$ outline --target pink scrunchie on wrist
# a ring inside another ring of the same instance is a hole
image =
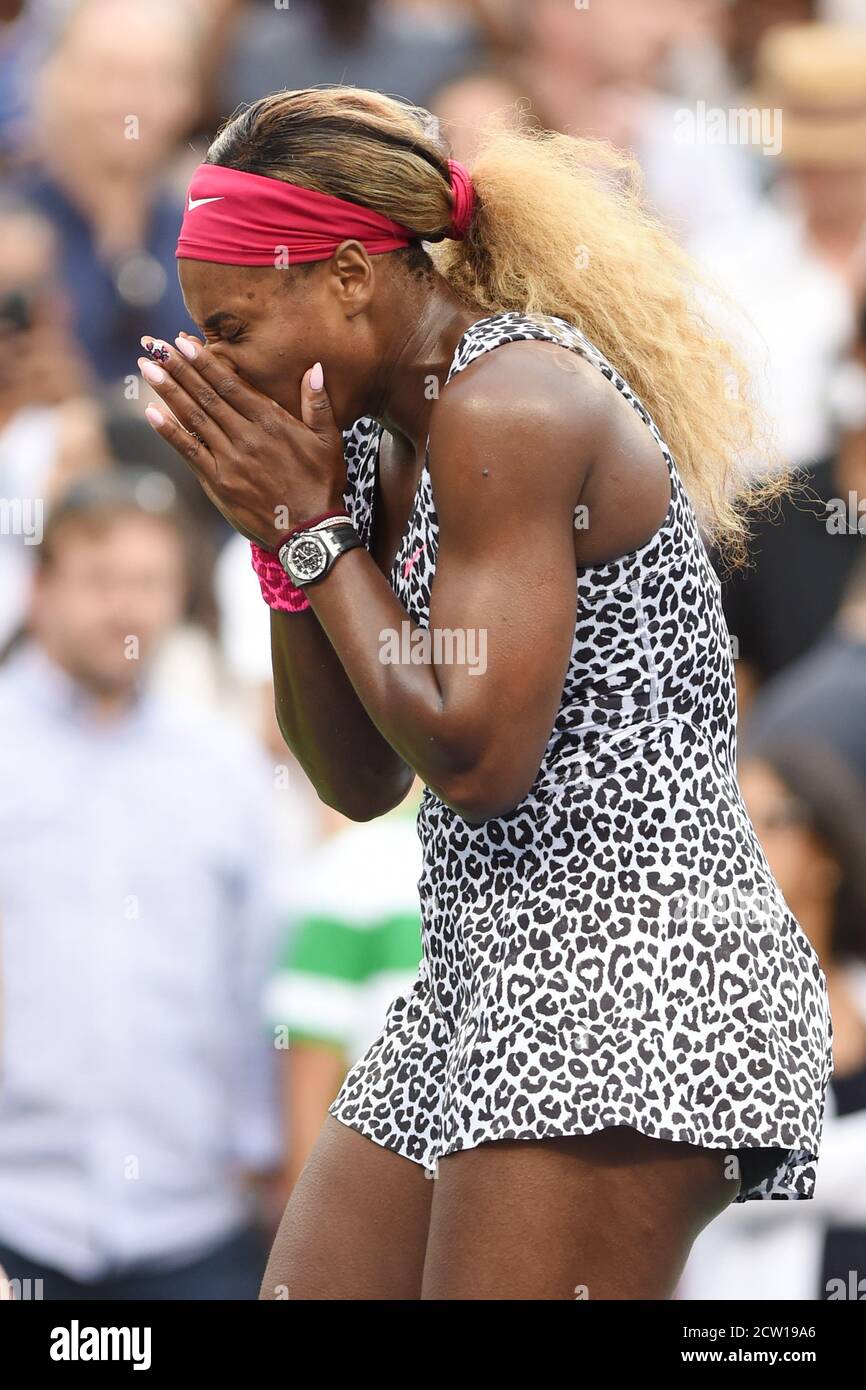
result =
[[[279,611],[295,613],[309,609],[311,605],[303,590],[292,582],[279,560],[277,555],[251,542],[252,566],[258,576],[264,600],[271,608]]]

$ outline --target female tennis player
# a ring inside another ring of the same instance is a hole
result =
[[[826,983],[810,941],[787,909],[753,833],[735,778],[735,691],[729,641],[702,533],[736,555],[751,493],[741,461],[755,434],[739,360],[697,314],[691,266],[641,205],[635,168],[608,148],[548,133],[493,133],[470,173],[451,159],[430,115],[372,91],[323,87],[268,96],[229,122],[192,178],[177,254],[186,303],[203,336],[149,341],[140,368],[168,409],[148,407],[150,423],[189,463],[221,513],[247,538],[272,616],[275,694],[281,729],[323,800],[359,821],[383,814],[421,777],[423,958],[413,987],[390,1004],[378,1039],[348,1073],[288,1205],[262,1286],[264,1299],[669,1298],[697,1232],[732,1201],[812,1196],[831,1055]]]

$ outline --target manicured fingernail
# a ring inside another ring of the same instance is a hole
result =
[[[165,424],[165,418],[161,412],[153,405],[148,405],[145,409],[145,416],[151,424],[158,427]]]
[[[313,367],[310,374],[309,385],[312,390],[319,390],[323,387],[324,377],[322,364],[317,362]]]
[[[162,384],[166,379],[166,375],[164,371],[154,363],[144,359],[139,359],[140,368],[142,375],[150,384],[157,385]]]
[[[170,352],[168,346],[162,340],[147,338],[142,338],[140,341],[146,352],[154,359],[161,362],[167,362],[170,358]]]
[[[175,345],[180,352],[189,359],[194,359],[196,356],[196,345],[188,339],[178,336],[175,340]]]

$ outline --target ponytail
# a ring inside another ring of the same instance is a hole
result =
[[[786,491],[787,479],[777,464],[769,465],[766,434],[750,394],[749,372],[734,347],[715,331],[699,307],[704,292],[719,296],[642,200],[642,176],[636,160],[608,144],[544,131],[493,129],[470,169],[477,196],[475,214],[465,241],[445,241],[431,249],[435,264],[467,307],[489,313],[512,310],[531,315],[555,315],[578,327],[609,361],[645,405],[672,454],[708,539],[735,565],[742,561],[748,532],[744,512]],[[759,476],[753,471],[756,454],[766,470]]]

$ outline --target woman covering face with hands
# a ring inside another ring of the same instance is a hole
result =
[[[294,523],[320,510],[341,506],[346,482],[342,436],[334,420],[324,387],[321,363],[305,373],[300,385],[300,403],[295,416],[244,380],[198,340],[184,333],[175,340],[175,353],[166,344],[147,339],[141,341],[153,360],[139,359],[141,373],[170,409],[166,412],[153,405],[146,407],[147,418],[193,468],[207,494],[234,528],[261,547],[276,549]]]
[[[288,1205],[261,1291],[270,1298],[477,1298],[669,1297],[696,1232],[732,1200],[812,1195],[831,1049],[825,982],[811,945],[783,902],[755,839],[735,778],[733,670],[718,590],[698,523],[736,558],[750,489],[741,461],[753,427],[737,359],[694,312],[692,267],[641,205],[633,167],[609,148],[554,135],[494,134],[469,172],[451,160],[430,115],[374,92],[320,88],[265,97],[226,125],[193,178],[177,253],[185,299],[203,337],[158,341],[141,368],[162,403],[147,410],[153,427],[191,464],[213,502],[246,538],[272,615],[272,652],[279,727],[322,798],[356,820],[375,818],[404,799],[416,772],[427,784],[421,809],[423,956],[414,986],[390,1004],[380,1036],[349,1072]],[[689,907],[720,885],[770,904],[772,933],[735,921],[708,932]],[[470,658],[484,637],[484,671]]]

